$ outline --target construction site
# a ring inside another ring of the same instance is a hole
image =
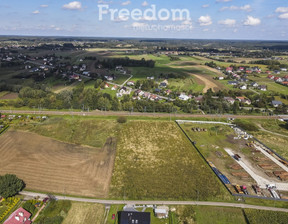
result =
[[[233,195],[253,197],[261,197],[279,199],[288,199],[288,162],[286,160],[245,131],[230,123],[193,121],[177,121],[195,147],[205,159],[207,163],[225,186]]]

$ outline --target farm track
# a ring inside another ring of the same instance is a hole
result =
[[[118,205],[127,204],[153,205],[193,205],[198,206],[196,205],[203,206],[230,207],[248,209],[255,209],[260,210],[273,211],[288,212],[288,209],[285,208],[269,207],[252,205],[236,203],[215,202],[193,201],[144,201],[138,200],[138,201],[116,200],[103,200],[97,199],[81,198],[71,197],[61,196],[57,196],[55,197],[59,200],[67,200],[79,202],[97,203],[99,204],[110,205],[114,204]],[[27,191],[24,191],[19,194],[32,197],[37,197],[44,198],[48,196],[45,194],[31,192]]]
[[[191,75],[195,77],[197,77],[195,78],[201,81],[201,83],[204,83],[205,87],[204,86],[203,92],[205,93],[211,88],[214,92],[215,90],[215,92],[220,90],[221,89],[220,85],[219,85],[216,83],[212,81],[206,77],[202,75],[190,74]]]
[[[286,135],[281,134],[267,130],[262,127],[261,124],[257,124],[257,125],[260,129],[260,130],[273,135],[277,135],[278,136],[287,138],[288,136]]]
[[[123,111],[123,112],[106,111],[106,112],[96,110],[94,111],[89,112],[55,111],[43,111],[21,110],[0,110],[1,113],[12,114],[27,114],[49,115],[51,116],[56,115],[60,115],[83,116],[120,116],[143,117],[152,117],[156,118],[163,117],[169,118],[171,115],[168,113],[146,113],[134,112],[132,113]],[[204,114],[173,114],[173,117],[178,118],[204,118],[217,119],[224,118],[247,119],[267,119],[274,120],[281,117],[282,118],[288,118],[288,115],[270,116],[247,115],[218,114],[202,115]]]

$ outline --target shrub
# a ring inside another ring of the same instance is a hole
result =
[[[253,123],[247,121],[239,120],[235,120],[235,122],[234,123],[239,127],[245,130],[246,131],[259,131],[258,127]]]
[[[125,117],[118,117],[117,120],[118,123],[126,123],[127,122],[127,118]]]

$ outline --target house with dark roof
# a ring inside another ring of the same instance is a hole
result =
[[[276,108],[277,107],[283,104],[281,101],[277,101],[276,100],[272,101],[272,106]]]
[[[228,81],[228,85],[235,85],[233,86],[238,85],[238,81]]]
[[[118,213],[118,224],[150,224],[151,222],[151,216],[149,212],[135,212],[125,211],[121,211],[119,212]]]

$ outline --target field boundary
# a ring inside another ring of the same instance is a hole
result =
[[[7,131],[9,127],[9,125],[7,125],[0,131],[0,135]]]
[[[205,162],[209,167],[212,171],[217,177],[224,186],[232,196],[234,196],[233,194],[227,186],[215,172],[212,168],[209,163],[206,159],[205,157],[200,151],[197,147],[194,141],[192,141],[190,137],[188,135],[180,125],[178,120],[175,121],[177,125],[184,134],[186,137],[197,151],[204,160]],[[183,119],[181,122],[185,123],[185,122]],[[218,124],[223,122],[216,122]],[[198,123],[198,121],[195,121],[195,123]],[[225,123],[224,122],[222,123],[227,124],[229,123]],[[204,123],[206,122],[201,122]],[[189,123],[191,123],[190,121]]]
[[[216,174],[216,173],[212,168],[209,163],[204,156],[197,147],[194,140],[193,142],[191,139],[185,131],[180,125],[180,124],[189,123],[216,124],[221,124],[238,127],[236,125],[223,122],[219,122],[201,121],[192,121],[186,120],[188,121],[182,120],[177,120],[175,121],[177,125],[187,138],[194,147],[198,152],[212,171],[213,171],[220,181],[232,196],[236,197],[247,198],[251,198],[262,199],[266,200],[279,201],[288,202],[288,199],[281,199],[265,197],[249,195],[241,194],[235,194],[231,192],[231,191],[223,181],[220,177],[220,176]],[[254,139],[265,146],[263,143],[254,137],[252,138]],[[280,155],[276,154],[274,154],[278,156]],[[244,129],[239,128],[242,130]],[[266,148],[270,149],[269,147]],[[270,151],[274,152],[273,150]]]

